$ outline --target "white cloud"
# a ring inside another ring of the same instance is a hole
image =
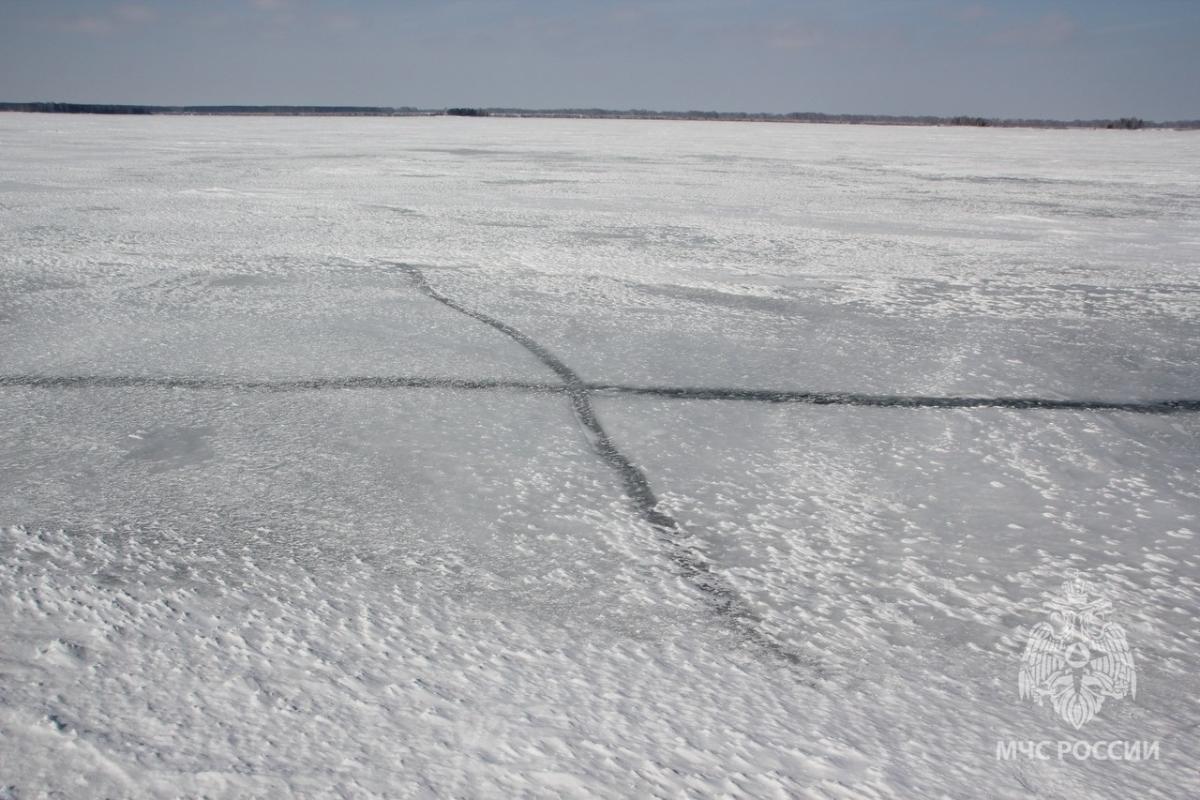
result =
[[[766,42],[769,47],[780,49],[803,49],[819,46],[825,42],[827,37],[824,32],[814,27],[796,24],[785,24],[774,28],[767,33]]]
[[[332,30],[341,31],[357,30],[361,25],[360,20],[354,15],[343,13],[328,14],[324,19],[326,26]]]
[[[68,32],[97,36],[109,35],[120,30],[131,28],[153,21],[158,14],[154,9],[138,3],[121,3],[107,8],[99,9],[91,13],[64,16],[56,20],[57,27]]]
[[[948,10],[947,15],[956,20],[963,22],[975,22],[993,15],[993,9],[988,6],[981,3],[974,3],[969,5],[961,6]]]
[[[71,32],[93,35],[105,35],[111,33],[115,26],[111,19],[103,16],[85,15],[80,15],[61,19],[61,28]]]
[[[152,20],[157,16],[157,12],[148,6],[134,3],[124,3],[115,7],[114,12],[114,16],[127,22],[134,23],[139,23],[148,22]]]
[[[1031,23],[1015,26],[998,31],[987,37],[988,41],[994,44],[1030,47],[1051,47],[1063,44],[1072,38],[1078,30],[1078,25],[1074,20],[1064,14],[1055,12],[1047,14]]]

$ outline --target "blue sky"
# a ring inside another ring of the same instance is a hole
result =
[[[0,0],[0,99],[80,102],[412,105],[431,108],[454,105],[842,112],[1076,118],[1136,116],[1160,120],[1200,118],[1200,0],[814,0],[805,3],[776,0],[450,0]]]

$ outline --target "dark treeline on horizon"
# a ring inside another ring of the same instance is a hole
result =
[[[355,115],[386,116],[418,113],[416,108],[390,108],[367,106],[297,106],[275,105],[232,105],[170,106],[119,104],[86,104],[51,102],[28,102],[24,103],[0,102],[0,111],[12,111],[46,113],[149,115],[153,114],[180,115],[330,115],[351,116]]]
[[[437,116],[616,119],[741,121],[848,124],[998,127],[1141,129],[1146,128],[1200,129],[1200,120],[1157,122],[1131,117],[1086,120],[1008,119],[962,116],[943,117],[926,115],[914,116],[858,114],[830,114],[814,112],[764,113],[698,111],[613,110],[596,108],[538,109],[454,107],[445,109],[421,109],[413,107],[344,106],[224,105],[167,106],[122,104],[88,104],[49,102],[0,102],[0,111],[82,114],[175,115],[362,116]]]

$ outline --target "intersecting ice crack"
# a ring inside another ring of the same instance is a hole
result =
[[[416,286],[428,296],[451,309],[472,318],[505,334],[526,349],[560,378],[574,413],[595,452],[616,474],[635,511],[655,530],[669,557],[684,580],[698,591],[708,607],[747,640],[761,650],[792,665],[820,675],[819,666],[764,632],[761,621],[748,604],[724,578],[712,569],[706,559],[685,541],[687,534],[671,514],[663,510],[644,472],[620,451],[601,424],[591,403],[588,386],[578,374],[537,341],[498,319],[461,305],[432,286],[418,267],[408,264],[395,264],[398,268],[411,275]]]
[[[584,382],[579,385],[590,394],[649,396],[685,400],[713,400],[805,405],[827,405],[911,409],[984,409],[1117,412],[1160,415],[1200,412],[1200,399],[1187,398],[1133,401],[1043,398],[1026,396],[997,397],[963,396],[889,395],[838,392],[822,392],[724,387],[684,387]],[[0,374],[0,387],[20,387],[54,389],[88,388],[160,388],[279,392],[345,389],[433,388],[467,390],[509,390],[557,394],[568,393],[570,387],[557,383],[482,378],[476,379],[429,376],[354,376],[278,379],[249,379],[197,376]]]
[[[709,387],[643,386],[588,382],[544,346],[507,323],[462,305],[432,286],[421,269],[412,264],[391,264],[410,276],[418,290],[446,307],[489,326],[517,342],[557,376],[559,382],[408,376],[356,376],[262,380],[192,376],[72,375],[0,375],[0,386],[50,389],[99,388],[168,388],[276,392],[348,389],[441,388],[468,390],[512,390],[566,395],[575,416],[596,455],[614,472],[636,513],[651,526],[681,577],[698,592],[708,607],[747,641],[770,655],[803,670],[806,679],[823,676],[822,667],[764,632],[762,622],[750,606],[687,540],[688,534],[674,517],[662,508],[644,472],[617,447],[598,419],[591,401],[591,395],[645,395],[684,400],[710,400],[919,409],[957,409],[990,408],[1021,410],[1120,412],[1147,414],[1200,413],[1200,399],[1185,398],[1136,401],[1026,397],[995,397],[896,395]]]

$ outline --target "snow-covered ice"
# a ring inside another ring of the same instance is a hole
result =
[[[1199,795],[1200,415],[1065,409],[852,407],[589,392],[596,417],[683,532],[677,539],[646,520],[553,371],[511,336],[434,300],[406,264],[453,302],[516,329],[594,384],[1133,402],[1200,399],[1200,141],[1195,134],[567,120],[6,116],[0,130],[0,798],[63,797],[1163,797]],[[1023,641],[1071,569],[1088,575],[1111,601],[1137,658],[1137,698],[1113,699],[1080,731],[1017,695]],[[1160,741],[1160,758],[1146,761],[996,759],[997,740]],[[688,558],[737,598],[737,614],[718,610]]]

